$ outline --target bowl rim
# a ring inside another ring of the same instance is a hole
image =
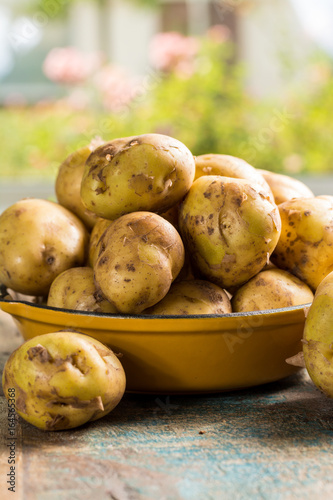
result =
[[[92,311],[85,311],[54,307],[22,300],[10,299],[6,299],[0,296],[0,303],[15,304],[22,304],[37,309],[64,313],[94,318],[127,319],[153,320],[170,319],[184,320],[189,319],[232,318],[245,318],[253,316],[260,316],[281,315],[293,311],[298,311],[306,309],[310,307],[311,303],[275,309],[271,309],[245,312],[235,312],[220,314],[210,314],[168,315],[135,314],[113,313],[108,313]]]

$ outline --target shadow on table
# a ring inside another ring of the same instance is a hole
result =
[[[264,440],[265,444],[280,442],[284,440],[301,440],[309,445],[330,434],[333,442],[333,400],[327,398],[318,391],[303,371],[280,381],[242,390],[215,394],[193,395],[148,395],[126,394],[123,399],[113,411],[102,419],[68,431],[45,433],[21,421],[25,445],[33,449],[40,445],[41,434],[47,434],[47,446],[58,446],[65,442],[68,447],[79,446],[92,435],[101,441],[112,436],[115,446],[121,446],[125,435],[142,433],[153,436],[155,432],[174,433],[180,432],[189,439],[201,433],[204,439],[223,434],[236,441],[241,438],[247,439]]]

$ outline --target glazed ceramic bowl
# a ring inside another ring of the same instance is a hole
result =
[[[128,392],[149,393],[196,393],[228,391],[257,385],[278,380],[298,370],[284,361],[302,350],[301,341],[304,327],[306,306],[302,306],[252,313],[237,313],[221,315],[189,316],[141,316],[80,312],[54,308],[17,300],[7,300],[2,296],[0,303],[2,309],[12,315],[23,337],[27,340],[39,335],[60,330],[74,330],[87,334],[108,345],[117,353],[122,353],[121,361],[127,375],[127,388]]]

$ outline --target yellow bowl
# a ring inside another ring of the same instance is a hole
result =
[[[288,365],[285,360],[302,350],[301,342],[305,320],[304,306],[293,307],[262,312],[198,316],[128,316],[71,311],[33,304],[22,301],[0,299],[1,308],[12,315],[25,340],[31,339],[35,336],[64,329],[80,331],[108,345],[117,353],[122,353],[121,361],[127,375],[127,390],[131,392],[150,393],[200,393],[233,390],[257,385],[278,380],[295,372],[298,368]]]

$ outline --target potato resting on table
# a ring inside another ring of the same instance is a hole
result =
[[[4,393],[8,399],[11,393],[10,389],[15,391],[15,401],[17,413],[28,422],[41,429],[51,431],[73,428],[102,417],[111,411],[119,402],[124,394],[126,382],[125,374],[122,366],[116,355],[107,346],[92,338],[79,332],[59,331],[38,336],[26,342],[13,352],[7,361],[4,369],[2,381]]]
[[[318,388],[328,396],[333,398],[333,367],[332,363],[333,359],[332,353],[333,333],[333,271],[325,277],[325,278],[318,287],[312,304],[309,310],[305,324],[303,350],[305,364],[311,378]]]

